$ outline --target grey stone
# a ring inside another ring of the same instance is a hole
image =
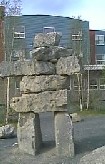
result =
[[[61,35],[60,33],[55,32],[51,32],[46,34],[44,33],[40,33],[35,36],[34,40],[33,44],[34,43],[33,47],[35,48],[36,47],[41,47],[46,46],[44,47],[48,46],[46,47],[53,46],[58,46],[60,41]]]
[[[42,136],[40,127],[40,123],[39,114],[29,113],[21,113],[20,112],[19,117],[17,128],[17,133],[18,141],[19,149],[24,152],[32,155],[35,155],[39,153],[42,142]]]
[[[68,92],[65,88],[65,90],[53,91],[46,91],[41,93],[35,94],[22,94],[22,97],[14,97],[11,101],[10,105],[15,111],[20,112],[27,112],[32,111],[36,113],[42,112],[53,111],[67,111],[67,105],[69,97],[68,96]]]
[[[105,164],[105,146],[98,148],[87,154],[81,158],[79,164]]]
[[[32,92],[36,93],[44,91],[48,91],[64,89],[69,89],[70,84],[70,80],[69,76],[52,75],[51,75],[44,75],[40,76],[25,76],[23,77],[21,82],[20,83],[20,91],[23,93],[34,93]]]
[[[10,124],[7,124],[7,125],[0,127],[0,138],[10,138],[15,136],[14,131],[14,126]]]
[[[80,65],[78,64],[78,60],[76,56],[71,56],[67,57],[63,58],[65,57],[62,58],[62,56],[58,61],[56,66],[57,74],[64,75],[70,75],[75,73],[80,72]]]
[[[74,155],[74,149],[73,134],[73,128],[71,119],[68,113],[66,112],[55,112],[55,138],[56,144],[57,154],[60,156],[73,157]]]
[[[55,74],[55,68],[54,64],[53,64],[50,62],[36,61],[35,59],[34,61],[30,60],[31,61],[24,61],[8,62],[2,62],[0,65],[0,76],[4,77],[7,76],[16,76],[21,75],[19,76],[28,75],[32,75],[47,74]]]
[[[49,47],[39,47],[32,50],[32,58],[37,60],[40,61],[47,61],[52,59],[53,58],[52,53],[52,49]]]
[[[73,113],[69,115],[73,118],[72,119],[73,124],[75,122],[79,122],[83,120],[80,116],[80,115],[77,114],[79,113]]]
[[[55,57],[55,59],[58,59],[62,57],[67,57],[73,55],[73,53],[74,53],[72,49],[58,46],[54,46],[53,48],[52,46],[52,53]]]
[[[55,74],[55,65],[50,62],[36,61],[35,64],[35,69],[34,67],[35,71],[35,74],[38,75],[42,75],[45,74],[43,75],[47,74],[45,75]]]
[[[54,46],[52,47],[41,47],[34,49],[33,49],[32,53],[32,57],[37,60],[40,61],[40,60],[43,61],[52,61],[56,60],[56,62],[58,58],[59,59],[61,57],[67,57],[73,55],[73,50],[72,49],[68,49],[63,47],[58,46]]]

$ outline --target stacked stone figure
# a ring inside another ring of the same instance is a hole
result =
[[[33,57],[32,61],[24,61],[15,63],[8,64],[7,72],[4,70],[0,71],[2,72],[4,71],[5,76],[12,75],[18,75],[23,76],[20,84],[20,88],[22,95],[21,97],[14,97],[11,102],[11,107],[17,112],[19,112],[19,117],[17,134],[19,147],[21,150],[26,152],[30,154],[36,155],[40,151],[40,147],[42,142],[42,138],[40,126],[39,112],[54,112],[55,136],[57,154],[62,156],[67,156],[69,157],[74,155],[74,147],[72,131],[72,124],[71,119],[68,113],[69,107],[69,103],[70,99],[69,94],[70,79],[71,75],[75,73],[80,71],[80,67],[78,63],[78,59],[73,55],[73,50],[69,49],[59,46],[60,39],[61,37],[59,33],[54,32],[54,33],[41,34],[37,34],[34,39],[34,45],[32,55],[33,53]]]

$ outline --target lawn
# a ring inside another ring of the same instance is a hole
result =
[[[80,115],[88,116],[91,115],[95,116],[96,114],[96,116],[100,115],[104,115],[105,114],[105,110],[101,109],[103,110],[99,109],[101,110],[90,109],[88,110],[84,109],[86,110],[76,112]]]

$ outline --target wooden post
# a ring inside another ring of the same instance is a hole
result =
[[[88,81],[87,88],[87,109],[86,110],[90,109],[89,108],[89,95],[90,97],[89,93],[90,95],[89,90],[89,84],[90,86],[89,81],[89,77],[90,79],[89,74],[89,69],[87,70],[88,72],[87,71],[88,75],[87,78],[88,76],[87,83]]]
[[[6,117],[6,124],[8,124],[9,109],[10,99],[10,77],[7,77],[7,104]]]
[[[80,111],[84,110],[83,109],[83,90],[82,77],[82,72],[80,75]]]
[[[77,73],[78,87],[79,100],[79,104],[80,110],[81,112],[83,110],[82,97],[82,74],[78,73]]]

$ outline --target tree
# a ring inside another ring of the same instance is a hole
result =
[[[82,111],[83,107],[83,100],[82,85],[82,71],[83,67],[82,69],[83,63],[82,64],[83,56],[83,51],[82,47],[83,43],[83,39],[82,24],[82,20],[81,22],[80,17],[79,15],[77,19],[73,19],[73,23],[71,35],[72,35],[72,47],[74,51],[74,55],[78,57],[80,66],[80,73],[75,74],[77,75],[78,87],[79,103],[80,110]]]
[[[11,57],[13,52],[14,44],[14,38],[13,33],[14,35],[14,29],[16,21],[20,21],[14,16],[18,16],[21,15],[21,0],[13,0],[12,2],[9,0],[2,0],[1,3],[1,5],[5,7],[5,15],[4,28],[5,44],[5,60],[11,61]],[[7,104],[6,119],[6,125],[8,122],[9,111],[10,97],[10,77],[7,77]],[[12,19],[9,19],[10,16],[13,16]],[[12,35],[13,36],[8,36],[8,35]],[[8,58],[8,54],[10,55]]]
[[[12,16],[21,15],[21,8],[22,10],[21,5],[22,1],[20,0],[11,0],[13,1],[9,0],[2,0],[1,3],[1,5],[5,7],[5,15],[8,16]]]

